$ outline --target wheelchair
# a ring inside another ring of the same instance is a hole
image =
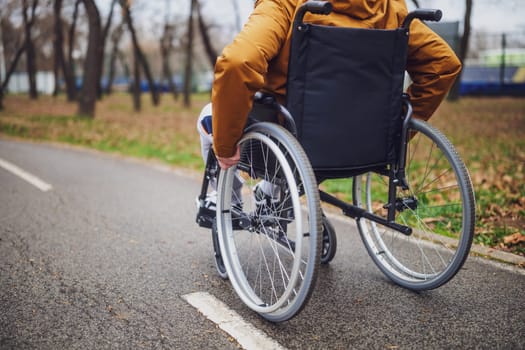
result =
[[[440,10],[417,10],[409,14],[401,27],[394,30],[377,30],[320,26],[303,22],[305,13],[326,14],[331,13],[331,4],[323,1],[309,1],[302,5],[294,21],[289,68],[287,106],[280,105],[272,95],[256,93],[253,114],[240,141],[241,159],[236,167],[221,172],[212,150],[208,155],[199,200],[198,225],[211,228],[217,271],[222,278],[229,279],[240,299],[250,308],[272,323],[286,321],[299,313],[311,296],[321,264],[327,264],[335,257],[337,246],[336,232],[321,210],[321,201],[340,209],[345,216],[355,219],[360,236],[370,256],[379,269],[396,284],[414,291],[430,290],[447,283],[460,270],[470,251],[475,225],[475,200],[468,171],[452,145],[442,133],[424,121],[412,118],[412,108],[403,86],[410,23],[414,19],[440,21]],[[325,180],[352,178],[352,202],[348,203],[321,189]],[[202,206],[210,185],[217,178],[217,207],[213,211]]]

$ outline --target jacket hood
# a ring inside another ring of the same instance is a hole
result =
[[[376,15],[384,14],[385,10],[385,6],[389,1],[369,0],[332,0],[331,2],[333,5],[334,12],[346,14],[347,15],[361,20],[365,20],[370,18]]]

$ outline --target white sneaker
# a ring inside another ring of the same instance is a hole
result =
[[[196,201],[197,209],[202,208],[208,209],[212,211],[216,211],[217,195],[217,191],[213,191],[208,193],[202,204],[201,204],[199,199],[197,196]],[[242,212],[242,203],[241,203],[235,202],[237,203],[232,203],[232,208],[233,210],[238,212]]]
[[[197,209],[204,208],[215,211],[216,209],[217,196],[217,192],[216,191],[212,191],[206,195],[206,197],[202,203],[197,196],[196,201]]]
[[[256,205],[266,205],[277,204],[280,200],[279,190],[277,186],[271,184],[264,181],[261,181],[255,185],[253,191]]]

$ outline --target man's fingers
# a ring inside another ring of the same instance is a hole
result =
[[[240,158],[240,149],[237,145],[236,151],[234,155],[230,157],[217,157],[218,162],[221,169],[225,170],[235,165],[239,162]]]
[[[232,166],[232,165],[226,162],[219,159],[218,160],[219,165],[222,170],[226,170]]]

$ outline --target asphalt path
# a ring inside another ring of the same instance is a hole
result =
[[[195,199],[201,185],[198,174],[174,170],[151,163],[66,147],[7,140],[0,140],[0,158],[36,176],[52,187],[45,191],[0,166],[0,349],[234,349],[240,347],[235,337],[225,332],[185,300],[183,296],[196,292],[206,292],[221,301],[259,331],[289,349],[525,349],[525,270],[471,256],[453,281],[436,290],[420,293],[411,292],[394,285],[385,278],[367,255],[350,219],[332,218],[338,234],[338,252],[331,264],[323,267],[312,298],[302,313],[290,321],[280,324],[269,323],[245,307],[238,299],[229,283],[216,275],[213,261],[210,232],[195,225]]]

